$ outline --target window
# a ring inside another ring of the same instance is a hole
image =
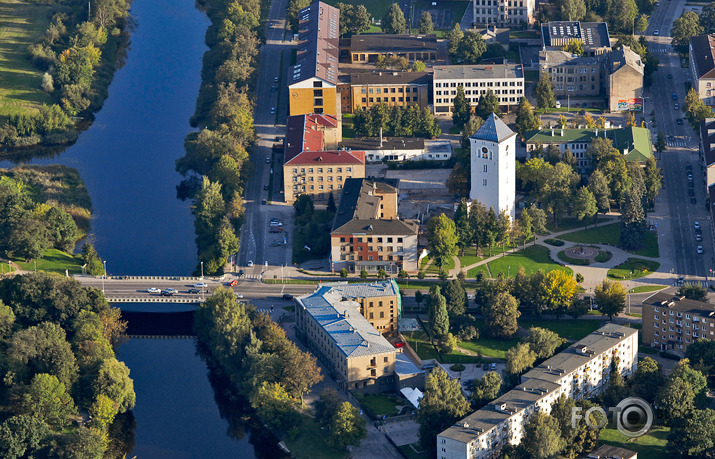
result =
[[[483,186],[487,186],[487,179],[483,179]]]
[[[483,172],[485,172],[486,173],[488,169],[488,168],[487,164],[484,164],[483,167]]]
[[[352,169],[351,167],[347,167],[346,170],[346,172],[350,173],[351,171],[352,173]],[[329,170],[329,172],[332,172],[332,170]]]

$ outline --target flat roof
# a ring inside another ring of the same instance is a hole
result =
[[[406,52],[437,52],[437,39],[435,34],[414,35],[398,34],[361,34],[351,36],[350,49],[351,52],[367,52],[385,54],[396,54]]]
[[[435,81],[440,80],[446,80],[461,79],[468,80],[491,79],[516,78],[525,78],[522,64],[491,64],[489,65],[449,65],[435,66],[433,69],[434,73],[433,78]]]
[[[590,22],[568,21],[553,21],[541,25],[542,35],[542,39],[544,46],[548,47],[559,46],[553,44],[551,40],[565,40],[574,39],[582,41],[585,49],[611,47],[607,24],[603,22],[595,23]]]
[[[698,315],[704,317],[712,317],[715,313],[715,305],[695,300],[685,298],[671,293],[663,292],[659,292],[643,300],[642,304],[663,308],[680,312],[686,312],[694,315]]]
[[[330,284],[319,287],[312,293],[295,298],[298,307],[302,307],[328,334],[337,348],[347,358],[359,357],[396,352],[395,348],[359,312],[359,304],[353,300],[345,299],[340,288]],[[387,284],[392,283],[385,280]]]
[[[364,150],[420,150],[425,148],[425,139],[416,137],[408,138],[383,138],[382,141],[378,138],[343,139],[341,145],[345,148]]]
[[[359,85],[430,85],[430,80],[428,72],[408,72],[386,71],[379,71],[377,72],[355,73],[350,74],[350,82],[352,86]]]

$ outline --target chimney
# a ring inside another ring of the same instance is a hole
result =
[[[551,135],[553,138],[554,134],[554,130],[552,127],[551,131]]]
[[[563,127],[562,126],[560,135],[563,137],[564,133]]]
[[[382,150],[383,144],[383,131],[381,126],[379,134],[380,136],[380,142],[379,146]]]
[[[595,132],[595,137],[599,136],[598,135],[598,129],[596,129]]]

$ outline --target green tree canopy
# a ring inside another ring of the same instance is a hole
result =
[[[597,305],[598,303],[600,312],[604,315],[608,315],[610,321],[614,315],[620,314],[623,310],[625,305],[626,295],[625,289],[621,283],[608,280],[603,280],[601,284],[597,285],[594,290],[594,298]]]
[[[392,3],[392,4],[382,19],[382,29],[384,33],[391,34],[402,34],[406,33],[407,25],[404,14],[400,8],[398,3]]]
[[[535,353],[538,359],[546,359],[552,356],[557,348],[566,341],[553,331],[538,327],[531,327],[529,330],[529,334],[526,340],[530,347]]]
[[[447,259],[456,256],[457,252],[456,248],[457,242],[456,227],[454,221],[450,219],[443,213],[430,219],[428,226],[428,245],[431,257],[439,267],[444,266]]]
[[[22,413],[40,418],[55,430],[61,430],[71,422],[70,416],[76,415],[77,411],[73,399],[69,394],[65,385],[61,382],[55,376],[43,373],[39,373],[34,376],[30,384],[22,396],[21,403],[21,409]]]
[[[344,449],[348,444],[358,446],[363,438],[367,437],[366,421],[361,417],[358,409],[346,401],[341,403],[331,420],[330,427],[330,437],[333,444]]]
[[[685,11],[673,22],[673,26],[670,32],[673,44],[683,52],[687,52],[689,41],[691,37],[704,34],[705,30],[701,25],[699,16],[693,11]]]
[[[429,34],[433,33],[434,29],[433,21],[432,16],[429,11],[424,10],[421,15],[419,21],[418,32],[421,34]]]
[[[536,353],[533,351],[528,343],[520,343],[506,351],[506,357],[507,361],[506,366],[506,371],[514,375],[521,374],[532,367],[536,360]]]
[[[502,384],[502,378],[497,372],[491,371],[484,374],[484,376],[478,381],[475,380],[474,389],[472,392],[471,398],[475,408],[480,408],[493,400],[497,398]]]
[[[534,90],[534,95],[536,98],[538,107],[543,110],[547,110],[555,106],[556,101],[553,90],[553,86],[550,75],[546,72],[542,72],[539,80]]]
[[[436,368],[427,376],[424,394],[417,411],[417,421],[420,425],[419,435],[422,445],[429,450],[436,453],[436,445],[435,438],[442,431],[467,414],[469,406],[462,393],[459,381],[451,379],[443,370]]]
[[[551,416],[538,410],[524,425],[524,436],[521,444],[527,452],[530,457],[537,459],[544,459],[552,457],[556,455],[566,447],[566,441],[562,438],[558,420]]]
[[[517,320],[520,315],[518,308],[518,302],[510,293],[502,292],[496,295],[491,304],[486,307],[482,304],[482,314],[484,315],[489,333],[493,336],[498,337],[509,337],[516,333],[518,326]]]
[[[521,138],[524,139],[527,132],[537,129],[540,123],[534,112],[533,108],[526,97],[522,97],[517,108],[516,119],[517,130]]]
[[[471,115],[471,107],[469,102],[466,98],[462,85],[458,85],[457,89],[457,93],[453,101],[452,116],[453,124],[461,130],[463,130],[465,124],[468,122]]]

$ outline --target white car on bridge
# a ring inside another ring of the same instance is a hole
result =
[[[151,287],[153,288],[148,288],[147,291],[149,293],[159,293],[162,291],[158,288],[157,288]]]
[[[198,288],[206,288],[208,285],[206,283],[200,282],[202,283],[195,283],[193,286],[193,287]]]

